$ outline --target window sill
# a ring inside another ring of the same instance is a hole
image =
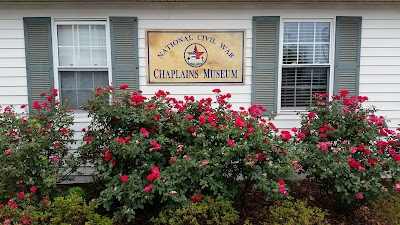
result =
[[[296,110],[294,109],[292,110],[281,110],[276,114],[279,115],[297,115],[298,113],[302,113],[306,112],[306,109],[300,109]]]

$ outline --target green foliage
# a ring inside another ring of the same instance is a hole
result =
[[[15,225],[19,224],[42,225],[112,225],[115,221],[94,212],[96,203],[93,201],[88,204],[85,202],[81,196],[75,194],[71,194],[64,197],[56,197],[53,202],[46,197],[39,202],[36,195],[28,194],[23,197],[20,197],[11,199],[4,205],[0,204],[0,223],[3,224]]]
[[[269,208],[272,224],[277,225],[321,225],[319,224],[330,225],[326,217],[328,213],[317,207],[310,207],[306,201],[296,200],[297,201],[285,200]]]
[[[98,215],[100,214],[89,214],[87,217],[88,221],[84,223],[86,224],[84,225],[112,225],[114,224],[114,220],[104,216]]]
[[[375,115],[376,109],[372,107],[363,107],[361,103],[369,98],[360,96],[358,97],[353,96],[349,97],[347,91],[343,91],[338,95],[333,96],[333,101],[326,101],[327,95],[322,94],[318,94],[313,101],[314,106],[308,109],[309,113],[305,113],[301,114],[302,119],[301,124],[301,131],[305,137],[297,154],[301,158],[300,163],[311,178],[317,181],[323,190],[332,192],[337,200],[338,205],[354,206],[368,200],[380,195],[387,191],[382,182],[381,176],[387,171],[384,165],[393,160],[377,147],[376,143],[382,135],[388,131],[384,118]]]
[[[166,209],[160,212],[159,216],[157,218],[153,218],[152,222],[157,225],[184,225],[188,224],[195,225],[227,225],[235,223],[239,218],[239,214],[232,206],[232,202],[224,200],[216,201],[209,197],[206,197],[203,202],[198,203],[194,203],[187,206],[176,209]]]
[[[383,224],[392,225],[396,225],[400,224],[400,194],[397,194],[397,195],[389,197],[382,197],[380,198],[376,201],[372,203],[371,210],[372,217],[376,220],[379,225],[385,225]]]
[[[56,183],[66,180],[71,173],[75,172],[79,165],[79,160],[71,156],[69,144],[74,143],[73,136],[74,132],[71,128],[73,121],[73,116],[69,111],[67,105],[60,105],[54,99],[57,94],[57,90],[53,90],[50,95],[43,94],[43,98],[47,100],[42,103],[35,102],[33,111],[29,113],[24,109],[16,110],[24,112],[16,112],[12,106],[6,107],[0,115],[0,202],[5,201],[15,196],[16,193],[23,192],[29,192],[33,185],[36,189],[35,194],[43,196],[47,195],[50,191],[56,187]]]
[[[217,199],[232,198],[237,194],[241,184],[248,181],[253,182],[257,188],[265,191],[269,197],[280,197],[287,194],[286,186],[278,183],[278,179],[291,179],[294,175],[295,166],[292,162],[293,157],[292,152],[295,142],[290,133],[279,133],[273,124],[261,118],[263,107],[255,106],[237,111],[231,110],[231,106],[227,101],[231,94],[222,95],[218,89],[214,90],[217,94],[215,102],[210,97],[197,100],[186,95],[184,101],[169,97],[165,91],[159,91],[152,98],[148,99],[140,94],[123,91],[120,95],[114,96],[113,87],[103,89],[97,88],[95,95],[84,108],[88,111],[92,121],[85,135],[85,143],[79,150],[81,154],[94,162],[97,175],[106,185],[99,198],[99,202],[107,209],[115,209],[118,220],[125,217],[129,220],[133,218],[137,209],[142,209],[152,204],[163,202],[172,206],[186,205],[195,196],[204,194],[212,196]]]
[[[73,187],[68,189],[68,194],[70,195],[74,194],[79,196],[83,198],[83,199],[87,199],[87,193],[83,188],[79,187]]]
[[[42,224],[52,224],[56,225],[67,224],[75,225],[92,224],[97,224],[112,225],[114,221],[106,217],[102,217],[94,212],[96,202],[92,201],[88,204],[86,204],[82,197],[76,194],[72,194],[64,197],[56,197],[53,202],[50,203],[45,211],[40,214],[40,220]]]
[[[243,224],[244,225],[253,225],[250,220],[245,220]]]

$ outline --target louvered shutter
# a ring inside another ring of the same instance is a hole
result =
[[[112,58],[112,66],[113,84],[116,88],[118,94],[120,85],[126,84],[129,86],[128,90],[133,91],[137,91],[139,86],[138,57],[138,46],[137,17],[110,17],[111,44]]]
[[[336,45],[335,55],[335,69],[334,74],[335,72],[334,92],[335,94],[342,90],[348,90],[351,95],[358,95],[359,91],[359,82],[360,60],[361,31],[362,18],[360,17],[337,17],[336,24],[336,40],[335,47]]]
[[[40,94],[44,91],[49,91],[53,86],[53,58],[52,49],[51,26],[51,18],[45,17],[26,17],[23,19],[24,23],[25,49],[26,55],[26,63],[28,87],[28,97],[30,109],[32,109],[33,102],[40,101]]]
[[[252,62],[253,66],[252,71],[252,103],[263,106],[263,107],[267,108],[267,113],[276,112],[277,106],[278,63],[279,57],[279,27],[280,17],[253,17],[253,49]]]

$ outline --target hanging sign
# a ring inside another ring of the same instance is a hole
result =
[[[197,83],[201,84],[220,83],[244,84],[245,56],[245,30],[212,30],[208,31],[174,30],[146,30],[146,36],[147,84],[178,84]]]

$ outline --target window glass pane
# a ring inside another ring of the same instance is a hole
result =
[[[79,107],[85,105],[90,98],[92,97],[93,93],[93,91],[89,90],[84,91],[80,90],[79,92],[78,90],[78,105]]]
[[[283,109],[300,108],[304,107],[309,106],[313,94],[318,93],[327,93],[327,84],[328,74],[329,68],[326,67],[322,68],[283,68],[282,73],[281,101],[281,106]]]
[[[76,47],[75,50],[75,56],[76,66],[91,66],[91,53],[90,48],[84,47]]]
[[[298,42],[298,23],[296,22],[285,22],[284,25],[284,42]]]
[[[283,64],[329,64],[330,38],[330,22],[284,22],[284,32],[283,55]]]
[[[313,50],[314,46],[311,44],[299,44],[298,57],[298,64],[312,64],[313,62]]]
[[[297,45],[289,44],[284,44],[283,49],[283,64],[297,64]]]
[[[315,23],[311,22],[303,22],[299,24],[299,42],[309,42],[313,43],[314,41],[314,27]]]
[[[62,102],[65,103],[68,101],[69,107],[71,109],[77,109],[78,104],[77,101],[77,94],[75,90],[61,90]]]
[[[61,84],[61,89],[76,89],[77,85],[76,84],[76,79],[75,72],[60,72]]]
[[[89,89],[93,89],[93,72],[78,72],[77,75],[78,75],[77,80],[78,78],[78,88]]]
[[[73,46],[73,38],[72,29],[72,25],[58,25],[57,28],[57,34],[58,42],[58,46]]]
[[[73,47],[60,47],[58,48],[59,60],[59,65],[62,66],[73,66],[74,64],[74,60]]]
[[[295,103],[295,98],[294,100],[295,93],[295,89],[293,88],[282,88],[281,95],[281,106],[284,110],[285,107],[294,107]]]
[[[327,85],[327,81],[328,77],[327,75],[328,73],[328,69],[326,68],[313,68],[313,72],[312,76],[313,82],[313,87],[316,88],[320,88],[315,86],[319,86],[323,87]],[[324,91],[323,93],[325,93]]]
[[[106,48],[104,47],[100,47],[102,48],[92,48],[92,65],[95,66],[106,66],[107,64],[107,59]]]
[[[94,72],[94,88],[99,87],[107,87],[109,83],[108,77],[108,73],[104,71],[100,71],[98,72]]]
[[[76,43],[75,46],[91,47],[90,40],[90,34],[89,25],[76,25],[74,26],[75,42]]]
[[[316,22],[316,27],[315,42],[324,42],[329,43],[330,41],[330,23],[326,22],[318,22],[317,24]]]
[[[314,64],[329,63],[329,44],[315,44],[315,55]]]
[[[107,66],[106,34],[105,25],[57,25],[58,31],[59,61],[59,66],[87,66],[85,67]]]
[[[310,105],[312,97],[311,90],[310,88],[303,88],[301,87],[296,89],[296,93],[295,106],[298,107],[306,107]]]
[[[312,73],[312,69],[310,68],[297,68],[299,69],[295,69],[297,73],[296,76],[296,86],[301,86],[303,85],[308,87],[309,86],[310,86],[312,78],[311,77]]]
[[[296,75],[295,77],[296,69],[294,68],[287,68],[282,71],[282,86],[288,87],[289,86],[294,86],[296,82]]]
[[[105,26],[103,25],[91,25],[91,46],[96,47],[105,47],[106,45],[106,39]]]
[[[74,72],[60,72],[60,76],[62,99],[63,101],[70,100],[70,109],[77,109],[88,101],[88,99],[92,97],[92,93],[96,87],[105,87],[109,84],[108,81],[108,72],[104,71],[78,71]]]

